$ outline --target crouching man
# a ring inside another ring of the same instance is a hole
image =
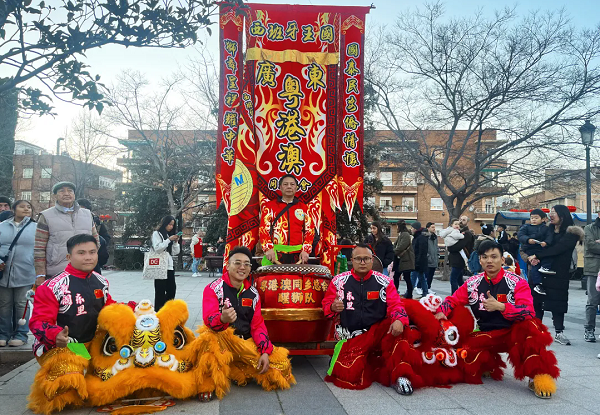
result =
[[[325,315],[330,318],[340,318],[336,328],[336,337],[340,340],[336,346],[326,380],[342,388],[351,389],[364,389],[370,386],[374,380],[386,386],[391,386],[399,393],[405,395],[413,394],[411,379],[415,376],[410,364],[403,364],[405,352],[411,347],[402,335],[404,328],[409,323],[407,315],[391,278],[372,270],[373,262],[373,253],[367,244],[358,244],[352,253],[352,270],[335,276],[329,286],[322,303]]]
[[[555,354],[547,349],[553,340],[545,325],[538,319],[534,317],[533,301],[528,282],[516,275],[502,269],[504,261],[502,246],[494,241],[485,241],[477,248],[483,272],[471,277],[451,296],[447,297],[437,310],[436,318],[445,319],[458,307],[470,306],[472,312],[478,323],[480,331],[473,332],[463,345],[467,353],[465,360],[465,373],[470,383],[481,383],[481,375],[489,375],[498,381],[502,378],[505,365],[499,354],[505,352],[515,369],[515,378],[522,379],[526,376],[530,378],[529,387],[539,398],[549,398],[556,391],[555,380],[559,374]]]
[[[231,380],[243,387],[251,377],[266,390],[287,389],[296,382],[291,372],[291,367],[287,349],[273,346],[269,339],[262,315],[259,293],[247,279],[251,269],[252,254],[247,247],[237,246],[229,252],[228,263],[222,277],[214,281],[205,288],[203,296],[203,317],[204,325],[199,330],[200,357],[199,366],[209,368],[200,375],[199,383],[200,401],[210,400],[214,392],[220,400],[229,389]]]
[[[104,306],[114,303],[108,291],[108,281],[101,275],[93,272],[98,260],[98,249],[96,237],[86,234],[77,234],[67,241],[67,256],[68,264],[63,272],[46,281],[36,289],[33,310],[29,325],[31,331],[35,337],[33,348],[34,354],[40,366],[31,389],[28,406],[33,412],[48,414],[56,410],[61,410],[67,405],[81,405],[88,395],[83,374],[88,365],[86,345],[93,339],[96,330],[98,314]]]

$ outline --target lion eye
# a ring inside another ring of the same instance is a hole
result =
[[[186,336],[184,331],[182,327],[181,326],[177,326],[174,333],[174,343],[173,343],[176,349],[181,349],[185,346],[186,342]]]
[[[107,334],[104,339],[102,345],[102,351],[105,356],[110,356],[117,352],[118,348],[117,347],[115,338]]]

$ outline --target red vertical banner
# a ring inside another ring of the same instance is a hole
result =
[[[364,101],[363,97],[364,87],[364,33],[366,12],[359,9],[342,13],[341,25],[340,60],[340,83],[339,87],[340,95],[340,113],[338,137],[338,166],[340,193],[341,199],[345,202],[350,219],[351,218],[354,205],[357,200],[362,211],[363,206],[363,188],[364,166],[363,162],[364,150]]]
[[[221,5],[220,10],[219,29],[220,67],[219,110],[217,137],[216,188],[217,208],[220,204],[224,200],[228,212],[230,208],[230,185],[235,163],[235,141],[238,135],[239,111],[243,64],[242,55],[243,17],[237,14],[237,7]]]

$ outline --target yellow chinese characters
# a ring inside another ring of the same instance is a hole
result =
[[[231,166],[234,163],[235,159],[235,150],[231,147],[226,147],[223,151],[222,155],[221,156],[224,162]]]
[[[311,185],[312,185],[307,179],[303,177],[301,181],[300,181],[298,185],[300,189],[304,192],[306,192]]]
[[[225,105],[229,107],[232,107],[235,102],[236,102],[238,97],[238,93],[232,91],[228,91],[225,95],[224,100]]]
[[[351,115],[346,115],[343,121],[344,125],[347,130],[356,130],[360,125],[360,123],[353,114],[349,114]]]
[[[268,61],[262,61],[258,63],[258,68],[256,78],[256,83],[262,86],[267,86],[274,89],[277,85],[276,80],[278,73],[278,66]]]
[[[294,109],[285,112],[278,112],[279,118],[275,122],[275,126],[278,128],[277,133],[277,137],[282,138],[286,138],[291,141],[298,141],[306,136],[306,131],[300,124],[300,114],[298,110]]]
[[[223,40],[224,46],[224,48],[231,56],[235,57],[237,53],[238,49],[238,45],[237,42],[230,39],[225,39]]]
[[[345,108],[347,112],[352,113],[357,111],[358,110],[357,101],[356,97],[353,95],[351,95],[345,100],[346,106]]]
[[[282,25],[278,23],[270,23],[268,24],[267,35],[267,39],[271,41],[280,41],[284,40],[284,29]]]
[[[228,56],[225,61],[225,64],[226,68],[230,70],[231,72],[236,73],[237,71],[237,62],[230,56]]]
[[[358,84],[358,80],[354,78],[348,78],[346,84],[346,93],[348,94],[353,92],[357,94],[359,94]]]
[[[238,125],[238,114],[232,111],[228,111],[224,113],[223,124],[232,128],[236,128]]]
[[[287,24],[285,32],[285,39],[289,39],[293,41],[297,41],[297,35],[299,31],[298,25],[296,21],[288,21]]]
[[[310,25],[303,25],[302,28],[302,42],[304,43],[311,42],[315,42],[314,26]]]
[[[300,100],[304,98],[304,94],[301,90],[300,81],[297,77],[287,74],[284,79],[283,83],[284,87],[282,91],[278,93],[278,97],[282,99],[288,101],[283,105],[289,109],[297,109],[300,105]]]
[[[348,59],[346,67],[344,71],[345,74],[352,77],[357,75],[360,74],[360,70],[358,69],[356,65],[356,61],[353,59]]]
[[[253,21],[249,29],[250,34],[255,37],[262,37],[266,33],[266,29],[262,23],[261,21]]]
[[[236,75],[228,74],[226,75],[227,81],[227,90],[231,91],[232,90],[238,90],[238,79]]]
[[[280,149],[281,151],[277,153],[276,158],[281,162],[279,167],[280,171],[297,175],[301,175],[301,169],[305,164],[301,157],[301,148],[293,143],[287,144],[280,144]]]
[[[229,147],[231,147],[233,143],[233,141],[236,137],[236,133],[233,129],[229,128],[223,132],[223,136]]]
[[[344,135],[343,140],[343,141],[345,145],[348,149],[356,149],[358,141],[358,137],[354,131],[349,131]]]
[[[318,88],[326,89],[326,85],[324,81],[325,75],[324,71],[320,65],[315,63],[311,63],[305,70],[306,72],[305,77],[308,81],[307,84],[307,88],[309,88],[316,92]]]
[[[327,24],[322,26],[321,26],[320,30],[319,37],[322,42],[333,43],[334,41],[335,36],[334,29],[333,25]]]
[[[346,47],[346,55],[350,57],[358,58],[360,54],[360,48],[358,43],[354,42],[353,43],[349,43]]]
[[[345,151],[342,157],[342,159],[345,165],[349,167],[356,167],[360,165],[357,154],[355,151]]]

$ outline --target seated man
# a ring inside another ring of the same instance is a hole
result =
[[[253,378],[266,390],[287,389],[296,382],[291,372],[291,367],[287,349],[276,347],[270,342],[261,312],[260,295],[247,279],[251,269],[252,254],[248,248],[239,246],[230,250],[226,270],[221,278],[214,281],[205,288],[203,295],[203,320],[205,325],[200,328],[199,349],[201,356],[199,365],[203,367],[209,362],[213,373],[199,380],[200,400],[205,401],[210,400],[214,391],[220,400],[229,388],[231,379],[241,386],[245,385],[248,379]]]
[[[282,196],[265,204],[261,211],[260,240],[267,259],[272,263],[307,263],[312,247],[315,232],[306,205],[298,200],[295,196],[298,189],[298,184],[296,178],[290,174],[281,177],[279,184]],[[278,249],[275,245],[284,245]]]
[[[329,286],[322,303],[325,315],[330,318],[339,318],[339,323],[336,327],[336,338],[341,339],[336,346],[329,371],[325,379],[342,388],[353,389],[366,389],[375,380],[387,386],[392,385],[399,394],[408,395],[414,391],[410,379],[415,375],[410,364],[400,364],[403,360],[403,354],[410,345],[401,335],[409,322],[407,315],[392,279],[380,273],[372,271],[373,253],[367,244],[358,244],[352,253],[353,270],[335,276]]]
[[[506,352],[515,370],[515,378],[522,379],[526,376],[530,377],[529,387],[539,398],[549,398],[556,390],[555,379],[560,374],[554,353],[546,349],[553,341],[552,336],[540,320],[534,317],[533,300],[527,281],[516,275],[503,270],[504,259],[502,246],[495,241],[483,241],[478,248],[480,263],[484,272],[471,277],[451,296],[447,297],[437,310],[436,318],[443,319],[451,315],[455,308],[469,305],[478,323],[480,331],[473,332],[463,346],[466,351],[465,366],[466,375],[480,380],[482,375],[487,373],[499,381],[503,375],[502,369],[505,365],[498,353]]]
[[[33,310],[29,325],[31,331],[35,337],[33,350],[40,366],[31,389],[28,406],[33,412],[48,414],[55,410],[61,410],[67,404],[81,405],[87,394],[84,377],[84,371],[88,365],[88,360],[67,348],[68,343],[76,343],[85,344],[91,341],[96,331],[98,314],[104,306],[114,303],[108,291],[108,281],[101,275],[93,272],[98,259],[98,249],[96,237],[88,234],[77,234],[67,241],[67,256],[68,264],[63,272],[48,280],[38,287],[35,293]]]

